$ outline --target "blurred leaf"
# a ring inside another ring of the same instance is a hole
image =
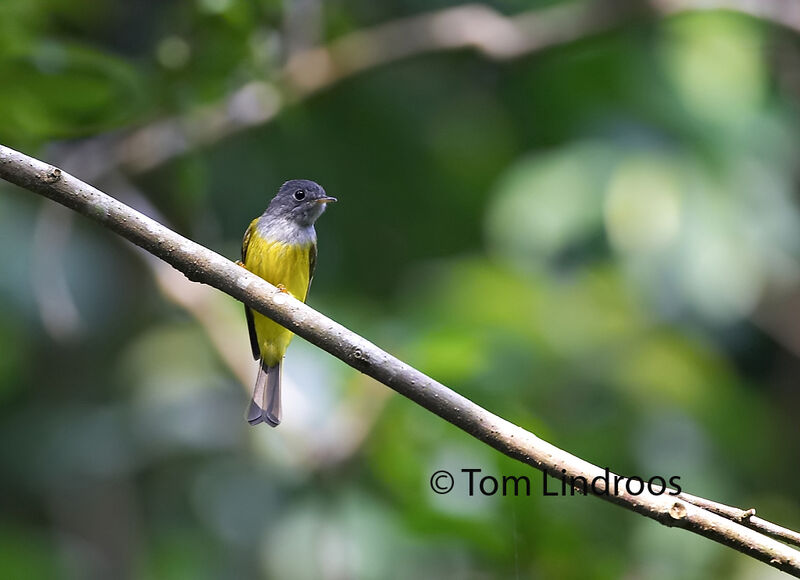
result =
[[[140,113],[145,99],[142,80],[128,63],[107,53],[73,43],[42,41],[28,53],[0,61],[0,75],[15,79],[15,83],[6,83],[0,86],[0,108],[6,111],[6,120],[0,130],[0,138],[14,144],[22,137],[37,142],[43,139],[83,136],[116,127]]]
[[[598,143],[585,142],[573,145],[563,150],[530,157],[513,165],[499,181],[487,219],[487,231],[490,242],[496,250],[523,264],[532,260],[555,257],[575,245],[588,240],[594,235],[600,225],[603,187],[615,157],[613,150]]]
[[[54,552],[54,546],[44,535],[30,530],[22,526],[12,526],[11,522],[6,521],[0,529],[0,570],[3,576],[10,578],[23,578],[31,580],[50,579],[60,576]]]
[[[735,126],[745,120],[763,104],[767,86],[767,79],[764,59],[763,26],[756,21],[740,15],[713,12],[708,14],[690,14],[672,20],[666,25],[662,54],[666,70],[676,88],[683,105],[692,113],[703,119],[720,125],[727,124]]]

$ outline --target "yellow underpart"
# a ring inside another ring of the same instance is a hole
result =
[[[292,245],[264,239],[254,230],[248,244],[244,264],[247,269],[274,285],[282,285],[298,300],[305,301],[309,284],[310,251],[311,245]],[[275,366],[281,361],[294,334],[263,315],[253,311],[254,324],[262,359],[270,366]]]

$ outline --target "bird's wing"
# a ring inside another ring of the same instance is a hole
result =
[[[255,218],[257,219],[252,220],[243,237],[241,254],[242,256],[242,262],[246,261],[247,252],[251,237],[256,227],[259,218]]]
[[[315,241],[311,246],[309,250],[309,277],[308,286],[306,294],[306,300],[310,289],[311,283],[313,279],[317,258],[317,245]]]
[[[261,359],[261,355],[255,328],[252,310],[246,306],[244,307],[248,328],[252,353],[255,360]],[[259,218],[255,218],[251,223],[244,235],[242,246],[242,266],[246,263],[247,252],[250,240]]]

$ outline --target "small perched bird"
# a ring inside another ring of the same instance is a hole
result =
[[[326,208],[328,203],[337,201],[335,197],[330,197],[319,184],[308,180],[290,180],[283,184],[263,214],[251,223],[244,236],[242,248],[242,266],[301,301],[305,301],[313,277],[317,254],[317,242],[314,224]],[[281,363],[294,333],[261,314],[245,307],[245,311],[253,356],[260,363],[251,403],[246,416],[252,426],[264,422],[275,428],[281,421]]]

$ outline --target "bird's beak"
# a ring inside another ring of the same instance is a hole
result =
[[[336,197],[325,196],[316,200],[317,203],[324,203],[324,204],[336,202],[338,201]]]

